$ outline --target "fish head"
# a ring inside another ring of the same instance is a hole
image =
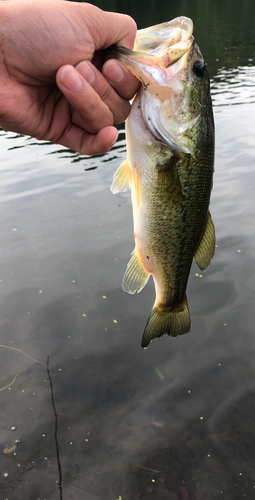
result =
[[[122,47],[116,47],[110,55],[121,61],[131,73],[141,81],[141,86],[139,94],[141,112],[144,124],[156,139],[171,149],[194,155],[202,148],[207,132],[208,116],[211,112],[211,103],[209,79],[202,54],[192,35],[193,29],[192,19],[182,16],[170,21],[138,31],[133,51]]]

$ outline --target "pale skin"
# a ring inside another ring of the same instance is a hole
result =
[[[11,131],[32,136],[38,139],[55,142],[82,153],[92,155],[108,151],[116,141],[118,133],[113,124],[123,123],[130,111],[130,100],[139,89],[139,83],[118,61],[110,60],[101,65],[101,50],[115,44],[133,48],[136,31],[136,23],[129,16],[103,11],[90,4],[70,2],[62,0],[9,0],[0,2],[0,127]]]

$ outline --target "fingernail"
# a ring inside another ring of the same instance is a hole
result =
[[[72,92],[76,92],[81,89],[82,85],[82,80],[79,74],[75,69],[75,68],[71,66],[67,66],[65,67],[64,67],[60,76],[60,80],[63,85],[68,91]]]
[[[104,73],[108,80],[112,83],[121,83],[121,82],[124,78],[125,74],[122,68],[115,61],[111,60],[112,61],[107,61],[104,66]]]
[[[96,74],[94,70],[93,69],[92,65],[89,65],[86,61],[82,61],[82,62],[77,65],[79,66],[76,66],[76,69],[89,84],[92,85],[96,77]]]

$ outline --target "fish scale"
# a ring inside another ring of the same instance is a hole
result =
[[[154,280],[156,299],[143,334],[142,346],[147,347],[152,340],[166,333],[173,337],[190,331],[190,318],[186,294],[187,283],[193,258],[201,270],[205,270],[213,258],[215,246],[215,232],[209,209],[214,163],[214,126],[209,83],[209,79],[200,50],[192,35],[192,20],[182,17],[169,22],[142,30],[137,36],[138,52],[116,47],[111,54],[122,62],[143,83],[132,105],[131,112],[126,122],[127,158],[115,174],[111,188],[113,192],[131,189],[134,223],[135,247],[123,279],[123,289],[130,293],[140,292],[152,274]],[[172,34],[169,44],[164,34],[168,32]],[[153,54],[157,43],[157,55]]]

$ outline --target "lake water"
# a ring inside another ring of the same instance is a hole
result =
[[[143,16],[142,7],[113,5],[107,8],[128,12],[136,18],[140,27],[165,21],[182,14],[194,18],[196,37],[209,67],[216,126],[216,159],[211,211],[216,228],[217,244],[214,260],[204,274],[193,264],[187,290],[192,326],[190,333],[176,338],[165,336],[151,344],[146,351],[140,347],[141,338],[154,298],[152,279],[139,295],[132,296],[121,291],[121,280],[134,245],[130,193],[112,195],[109,188],[113,174],[126,155],[124,128],[115,147],[106,155],[89,158],[60,147],[4,131],[0,133],[1,156],[0,197],[1,201],[0,306],[1,342],[0,353],[0,500],[52,500],[73,498],[77,500],[236,500],[255,498],[255,307],[255,168],[255,68],[254,23],[248,32],[247,24],[254,9],[253,3],[247,0],[239,13],[237,4],[226,1],[220,6],[208,1],[200,12],[198,2],[181,2],[179,12],[176,6],[150,10]]]

